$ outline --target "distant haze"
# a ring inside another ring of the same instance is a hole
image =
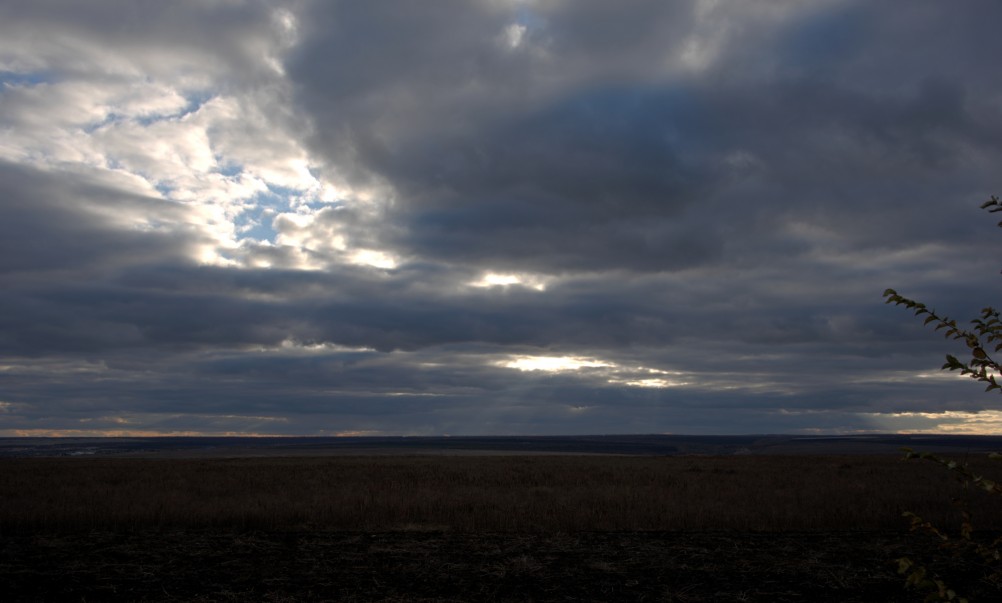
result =
[[[1002,189],[1001,3],[988,2],[526,0],[139,2],[42,0],[0,3],[0,435],[472,435],[499,434],[997,432],[1002,425],[997,398],[959,376],[939,371],[945,353],[964,352],[879,296],[889,286],[964,322],[999,297],[1002,233],[977,205]]]

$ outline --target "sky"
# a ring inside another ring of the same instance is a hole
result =
[[[1000,232],[979,204],[1002,190],[1001,4],[993,1],[745,0],[514,0],[344,1],[298,0],[0,1],[0,435],[291,435],[674,434],[931,432],[999,433],[1001,401],[970,380],[938,369],[945,354],[964,352],[880,296],[889,287],[964,322],[1000,297]]]

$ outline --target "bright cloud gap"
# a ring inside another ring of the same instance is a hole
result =
[[[496,363],[500,366],[524,372],[559,373],[581,373],[585,375],[600,374],[606,384],[625,386],[635,388],[664,388],[690,385],[690,381],[683,378],[683,373],[640,366],[632,367],[609,361],[586,357],[572,356],[534,356],[529,355],[515,357]]]

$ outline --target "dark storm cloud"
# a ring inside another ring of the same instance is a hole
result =
[[[96,353],[140,346],[193,347],[276,345],[285,340],[367,347],[385,351],[419,349],[454,343],[512,344],[544,348],[551,345],[623,346],[632,342],[669,341],[672,335],[660,308],[597,292],[539,294],[517,291],[501,296],[487,291],[433,292],[423,289],[424,272],[397,274],[397,285],[388,289],[368,271],[351,270],[330,274],[271,271],[240,271],[180,264],[171,266],[132,268],[99,283],[75,281],[71,276],[54,283],[26,283],[4,295],[6,334],[12,351],[56,352],[70,348]]]
[[[196,235],[184,231],[154,232],[120,228],[122,222],[149,225],[184,222],[186,209],[178,205],[164,203],[160,200],[125,192],[111,184],[83,175],[61,174],[57,176],[34,169],[0,162],[0,273],[6,273],[9,280],[27,274],[49,271],[70,271],[77,273],[101,272],[120,266],[181,257],[188,247],[198,242]]]
[[[967,166],[973,156],[999,158],[1002,128],[998,111],[966,90],[984,90],[987,84],[958,78],[950,63],[986,62],[996,42],[971,42],[967,27],[984,28],[972,16],[950,18],[953,28],[938,30],[938,12],[928,7],[904,14],[905,26],[893,24],[901,10],[855,5],[754,31],[756,47],[725,42],[721,57],[703,73],[657,79],[643,73],[682,44],[692,16],[685,9],[664,17],[655,3],[610,12],[602,3],[567,3],[541,12],[537,35],[544,58],[530,58],[492,43],[506,15],[468,5],[440,6],[447,14],[378,3],[318,9],[316,33],[295,55],[291,72],[298,83],[299,99],[319,126],[317,147],[337,162],[349,156],[358,170],[387,180],[397,193],[390,219],[407,226],[385,240],[406,252],[499,268],[547,271],[594,269],[670,270],[727,261],[724,238],[752,240],[757,252],[789,252],[775,227],[804,216],[824,218],[830,204],[839,204],[838,218],[856,222],[838,233],[863,246],[888,245],[882,219],[866,221],[857,213],[894,207],[920,187],[929,193],[965,197],[983,187],[983,166]],[[942,56],[930,64],[899,57],[895,44],[919,37]],[[561,69],[580,75],[545,89],[538,79]],[[858,86],[882,67],[889,85]],[[748,65],[761,63],[746,76],[732,73],[733,65]]]
[[[699,165],[685,165],[670,138],[672,125],[662,109],[633,90],[567,97],[565,90],[552,91],[546,73],[585,48],[602,56],[606,51],[587,42],[623,49],[622,41],[636,38],[635,26],[664,35],[665,22],[678,32],[686,23],[651,5],[615,13],[632,21],[605,27],[608,10],[596,6],[578,13],[566,31],[545,26],[542,31],[528,30],[526,44],[538,41],[557,56],[556,62],[506,47],[498,40],[506,26],[514,25],[514,13],[466,3],[437,4],[435,9],[391,3],[344,4],[332,9],[324,4],[310,18],[314,35],[297,50],[290,64],[302,102],[319,128],[317,145],[340,165],[350,160],[359,172],[387,178],[398,193],[400,206],[387,217],[408,227],[389,240],[409,252],[443,258],[460,253],[470,260],[531,269],[601,267],[632,264],[683,267],[713,256],[718,246],[713,232],[683,233],[669,221],[704,191],[710,174]],[[630,66],[629,56],[615,56],[615,66]],[[630,51],[639,56],[643,51],[629,43]]]
[[[183,2],[171,5],[145,0],[123,4],[110,0],[81,3],[43,0],[29,3],[5,3],[0,8],[0,22],[7,40],[0,58],[14,54],[14,46],[30,50],[30,62],[14,61],[16,67],[46,70],[55,79],[95,70],[114,76],[133,69],[136,63],[149,75],[163,76],[208,69],[223,81],[230,79],[254,78],[261,71],[260,66],[246,51],[247,42],[267,29],[270,10],[265,2]],[[103,64],[94,65],[93,59],[103,60]]]

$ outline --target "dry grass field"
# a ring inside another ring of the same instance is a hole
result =
[[[902,601],[922,599],[902,590],[892,562],[897,555],[942,556],[929,536],[908,533],[901,511],[910,510],[949,528],[959,524],[953,498],[968,498],[976,527],[1002,531],[1002,515],[994,498],[966,492],[940,466],[888,456],[617,457],[613,456],[411,456],[173,460],[94,458],[5,459],[0,464],[0,591],[4,600],[81,600],[584,601],[638,600],[685,601]],[[989,597],[1002,597],[958,561],[941,566]]]
[[[944,524],[957,518],[950,500],[963,494],[955,479],[933,464],[887,456],[808,457],[804,456],[684,457],[542,456],[483,457],[455,456],[401,457],[260,458],[197,460],[88,459],[72,458],[5,460],[0,466],[0,534],[40,530],[187,528],[221,528],[292,530],[522,532],[607,531],[869,531],[901,528],[901,511],[909,510]],[[983,529],[1002,529],[1002,519],[991,497],[972,494],[973,513]]]

